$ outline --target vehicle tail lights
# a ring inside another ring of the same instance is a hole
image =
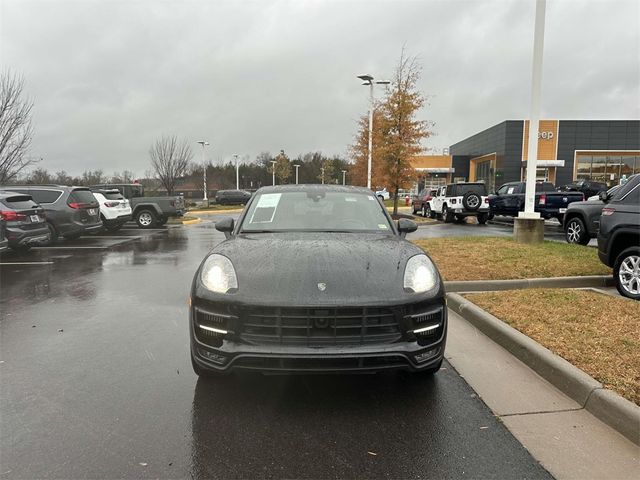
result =
[[[613,214],[615,212],[615,208],[611,207],[606,207],[602,209],[601,214],[604,216],[609,216]]]
[[[8,210],[10,211],[0,211],[0,217],[6,221],[19,221],[26,220],[26,215],[13,211]]]
[[[454,197],[452,200],[451,198],[451,203],[454,204],[456,204],[456,200],[457,201]]]
[[[116,207],[121,203],[119,202],[105,202],[105,206],[108,207],[113,208],[111,207]]]
[[[545,194],[541,194],[539,200],[539,205],[546,205],[546,196]]]
[[[67,204],[70,208],[77,209],[81,209],[92,208],[95,206],[93,205],[88,203],[78,202],[71,202]]]
[[[485,196],[484,203],[488,204],[489,203],[489,199],[490,198],[486,197]]]

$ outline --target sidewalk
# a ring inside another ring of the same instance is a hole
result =
[[[447,359],[487,405],[504,423],[513,434],[550,473],[559,479],[599,479],[603,478],[630,479],[640,478],[640,448],[582,408],[580,404],[565,395],[453,311],[449,310],[449,333],[446,354]]]

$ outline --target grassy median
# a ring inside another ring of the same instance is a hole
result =
[[[590,247],[547,241],[538,245],[527,245],[514,242],[512,239],[503,237],[451,237],[416,240],[415,243],[428,252],[438,267],[445,280],[492,280],[596,275],[609,275],[612,271],[600,262],[596,250]]]
[[[531,289],[505,292],[493,292],[464,295],[471,301],[554,352],[632,402],[640,405],[640,303],[587,290],[549,289]]]

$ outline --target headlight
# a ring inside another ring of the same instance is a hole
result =
[[[208,257],[203,266],[201,272],[201,280],[205,287],[210,290],[217,293],[226,293],[233,289],[237,289],[238,287],[235,270],[231,262],[227,257],[217,254],[213,254]]]
[[[421,293],[433,289],[438,284],[438,274],[431,260],[425,254],[418,254],[409,259],[406,266],[404,276],[404,288],[412,291],[416,293]]]

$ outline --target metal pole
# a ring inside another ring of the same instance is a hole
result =
[[[204,195],[203,199],[205,202],[208,201],[207,192],[207,177],[206,173],[205,152],[205,145],[203,142],[202,147],[202,151],[203,173],[203,185]]]
[[[271,162],[272,166],[272,185],[275,186],[275,165],[277,162],[272,160]]]
[[[536,6],[532,78],[531,105],[531,111],[529,124],[528,149],[525,201],[525,208],[524,212],[520,212],[519,216],[525,218],[540,218],[539,213],[534,211],[535,207],[535,195],[536,173],[538,149],[538,140],[540,109],[541,85],[542,73],[544,38],[545,16],[546,0],[536,0]]]
[[[202,148],[202,152],[203,174],[203,201],[208,201],[207,194],[206,170],[205,158],[205,154],[204,150],[206,145],[209,145],[209,143],[205,141],[198,141],[197,143],[201,144]]]
[[[298,164],[296,164],[294,165],[295,169],[295,173],[296,177],[295,183],[298,184],[298,172],[300,165]]]
[[[239,170],[238,159],[238,155],[236,154],[234,154],[236,166],[236,190],[239,190]]]
[[[343,179],[342,183],[344,187],[345,184],[345,180],[346,170],[342,170],[342,178],[343,176],[342,181]]]
[[[372,141],[373,119],[374,98],[373,95],[373,79],[370,82],[370,100],[369,119],[368,142],[368,147],[367,184],[367,188],[371,190],[372,176]]]
[[[324,183],[324,169],[325,168],[321,167],[321,181],[323,185]]]

